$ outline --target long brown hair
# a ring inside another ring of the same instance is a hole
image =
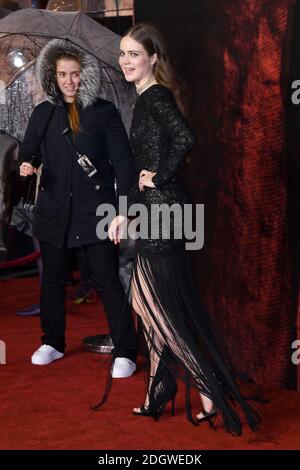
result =
[[[69,123],[72,131],[75,134],[81,133],[80,120],[78,108],[76,97],[75,98],[72,103],[67,103],[67,107]],[[81,67],[81,63],[78,57],[74,56],[71,54],[65,53],[61,53],[56,59],[56,65],[59,60],[72,60],[77,62]]]
[[[157,57],[157,60],[153,67],[153,72],[157,83],[165,86],[170,89],[173,93],[179,108],[184,112],[184,106],[181,91],[178,85],[178,80],[171,65],[167,56],[167,53],[163,38],[158,30],[153,25],[145,23],[138,23],[132,27],[125,33],[123,37],[128,36],[135,40],[142,45],[150,57],[151,56],[156,53]]]
[[[68,116],[71,129],[74,134],[77,134],[81,132],[80,121],[80,119],[79,114],[76,97],[70,104],[69,102],[67,107],[68,111]]]

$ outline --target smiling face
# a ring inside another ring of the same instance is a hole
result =
[[[56,75],[57,83],[58,87],[62,94],[65,102],[72,102],[74,99],[78,90],[80,82],[80,71],[81,69],[80,64],[78,61],[70,59],[58,59],[56,65]]]
[[[120,45],[120,50],[119,63],[122,70],[125,76],[125,79],[129,82],[134,82],[137,86],[141,86],[149,77],[153,72],[153,66],[157,59],[156,53],[150,56],[145,49],[143,45],[133,39],[129,35],[122,38]]]

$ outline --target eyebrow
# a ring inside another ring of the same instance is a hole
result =
[[[131,53],[134,52],[135,53],[139,53],[142,51],[134,50],[130,50],[127,52]],[[120,49],[120,52],[124,52],[124,50]]]

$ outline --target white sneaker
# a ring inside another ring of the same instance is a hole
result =
[[[114,364],[112,374],[112,378],[126,378],[132,376],[136,369],[136,365],[134,362],[127,358],[116,358],[114,362]]]
[[[31,360],[32,364],[39,365],[45,365],[49,364],[58,359],[62,358],[65,354],[56,350],[56,349],[49,345],[44,344],[38,349],[37,349],[31,357]]]

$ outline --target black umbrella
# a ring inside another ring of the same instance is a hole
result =
[[[34,65],[41,48],[50,40],[54,38],[67,39],[97,58],[99,62],[101,74],[101,83],[98,96],[107,99],[115,104],[120,112],[127,129],[130,125],[135,98],[135,92],[132,86],[128,85],[124,79],[118,64],[119,36],[102,26],[82,12],[57,12],[33,9],[21,9],[0,20],[0,79],[5,85],[5,93],[0,96],[0,128],[21,139],[23,138],[27,123],[34,106],[45,99],[35,80],[34,71]]]

